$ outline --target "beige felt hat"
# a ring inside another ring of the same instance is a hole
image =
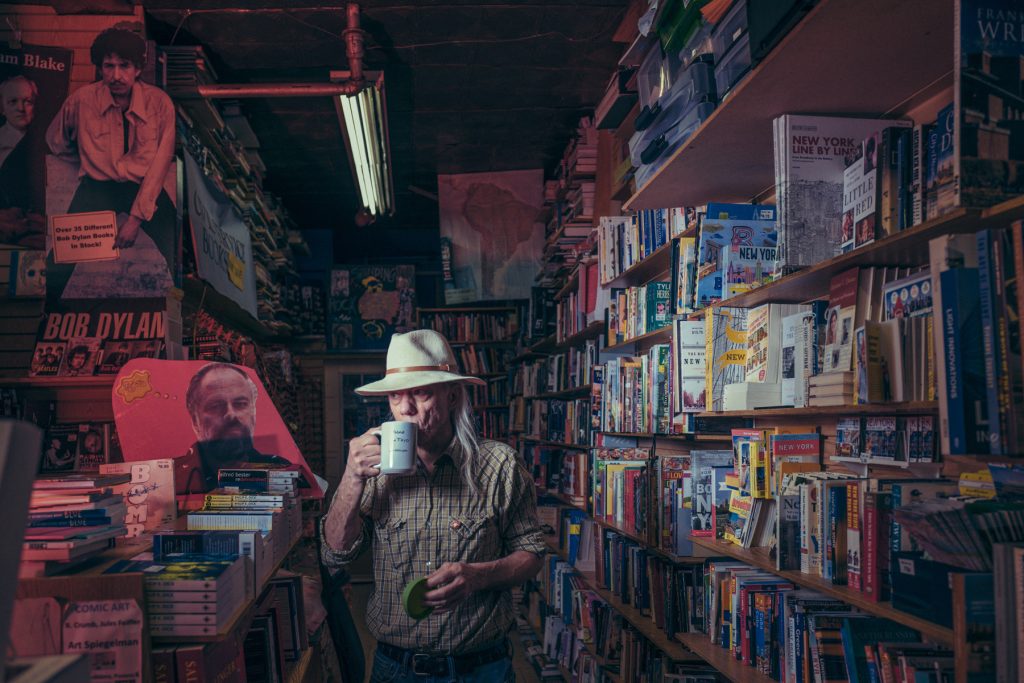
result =
[[[362,395],[379,395],[433,384],[459,381],[482,385],[486,384],[485,380],[460,374],[455,357],[445,337],[434,330],[416,330],[406,333],[393,334],[387,354],[386,373],[384,378],[355,389],[356,393]]]

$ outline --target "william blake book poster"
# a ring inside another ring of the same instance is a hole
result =
[[[393,334],[407,332],[415,328],[415,267],[410,265],[340,265],[331,270],[329,308],[329,346],[333,349],[385,350]]]
[[[534,170],[448,175],[439,175],[440,232],[443,243],[450,246],[451,280],[445,279],[445,304],[529,298],[531,285],[542,257],[544,242],[544,226],[538,219],[543,201],[543,170]]]
[[[69,49],[23,44],[19,49],[0,43],[0,244],[29,249],[44,249],[46,233],[46,131],[68,95],[74,53]]]
[[[261,380],[252,368],[218,361],[173,361],[154,359],[133,359],[123,366],[113,382],[112,401],[116,426],[125,462],[170,458],[175,460],[175,485],[178,494],[202,493],[217,486],[218,469],[236,467],[289,468],[297,471],[300,496],[322,498],[323,490],[305,460]]]

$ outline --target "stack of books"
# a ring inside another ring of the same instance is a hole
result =
[[[46,576],[79,564],[112,546],[116,537],[124,536],[126,532],[125,520],[127,508],[123,496],[114,493],[110,487],[129,481],[129,475],[102,475],[69,474],[60,476],[43,476],[37,479],[33,487],[19,573],[20,577]]]
[[[246,581],[249,560],[236,554],[166,554],[162,563],[146,558],[146,553],[131,559],[117,561],[103,573],[110,574],[141,572],[145,574],[144,584],[150,634],[159,637],[184,637],[217,635],[225,632],[233,615],[245,601],[248,591]]]

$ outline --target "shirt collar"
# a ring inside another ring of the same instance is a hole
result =
[[[143,100],[144,96],[144,90],[147,86],[140,81],[136,81],[132,89],[131,101],[125,114],[131,114],[140,120],[145,121],[147,117]],[[107,111],[111,108],[120,108],[114,100],[109,89],[106,85],[99,81],[99,95],[101,107],[103,112]]]

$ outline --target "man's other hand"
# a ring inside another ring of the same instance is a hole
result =
[[[119,226],[118,233],[114,246],[117,248],[128,248],[133,246],[138,236],[141,226],[141,220],[134,216],[129,215]]]
[[[462,562],[445,562],[434,572],[427,577],[427,586],[432,589],[424,595],[424,604],[437,610],[449,610],[475,593],[485,588],[484,572],[477,564]]]
[[[342,478],[354,482],[362,483],[370,478],[378,476],[380,472],[379,467],[381,459],[381,447],[374,430],[370,430],[365,433],[352,439],[349,443],[349,449],[346,467]]]

